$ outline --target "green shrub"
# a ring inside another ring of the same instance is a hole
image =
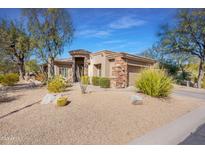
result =
[[[103,77],[101,78],[100,79],[99,83],[101,88],[109,88],[110,86],[110,79],[108,78]]]
[[[148,95],[156,97],[165,97],[169,95],[173,86],[172,87],[172,82],[173,82],[171,78],[167,76],[166,72],[163,70],[157,69],[153,69],[153,68],[151,69],[146,69],[142,71],[141,72],[137,77],[136,82],[136,87],[140,89],[139,90]]]
[[[57,101],[57,105],[60,106],[66,106],[68,103],[68,98],[66,97],[60,97]]]
[[[0,75],[0,83],[1,83],[3,79],[3,75],[1,73]]]
[[[65,91],[66,87],[66,82],[63,78],[59,76],[56,76],[48,82],[48,84],[47,88],[50,93],[57,93]]]
[[[37,60],[29,60],[31,61],[27,61],[25,64],[25,71],[28,72],[37,72],[41,69],[40,68],[38,64]]]
[[[87,85],[91,82],[89,82],[89,77],[87,76],[81,76],[81,83],[85,85]]]
[[[100,77],[98,77],[94,76],[93,78],[92,76],[92,83],[93,85],[98,86],[100,85]]]
[[[15,73],[7,73],[9,74],[1,75],[0,79],[1,78],[0,80],[2,81],[0,81],[2,85],[7,86],[12,86],[16,84],[19,80],[19,75]]]

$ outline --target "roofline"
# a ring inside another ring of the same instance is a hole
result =
[[[93,55],[97,55],[102,53],[113,54],[111,53],[116,53],[116,52],[109,50],[101,50],[97,51],[93,53],[90,54]]]
[[[115,52],[112,54],[106,56],[111,59],[116,57],[119,56],[124,57],[122,58],[133,59],[137,59],[142,61],[153,62],[151,63],[156,63],[157,61],[153,59],[141,56],[131,54],[124,52]]]
[[[54,61],[55,66],[56,64],[60,64],[61,66],[61,64],[66,65],[72,65],[73,63],[74,62],[62,61]]]
[[[75,51],[77,55],[78,53],[78,52],[83,55],[96,55],[104,53],[107,54],[106,57],[111,58],[115,58],[117,56],[121,56],[128,59],[138,59],[138,60],[150,62],[155,63],[158,61],[151,58],[146,57],[132,54],[130,54],[126,52],[120,52],[108,50],[106,49],[97,51],[93,53],[87,50],[83,49],[75,49],[77,50],[73,50],[69,51],[69,52],[71,56],[76,54],[75,53]],[[61,60],[54,60],[57,62],[64,62]],[[67,62],[66,60],[65,62]],[[71,61],[70,63],[72,63]]]
[[[129,56],[134,58],[138,58],[150,61],[154,62],[158,62],[157,61],[151,58],[146,57],[137,55],[129,54],[130,53],[121,52],[127,56],[125,57],[129,57]]]
[[[74,53],[77,52],[75,53],[80,52],[82,53],[80,54],[87,55],[91,54],[91,52],[87,50],[81,49],[75,49],[77,50],[72,50],[68,51],[70,55],[76,54]]]

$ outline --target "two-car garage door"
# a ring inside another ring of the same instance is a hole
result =
[[[134,66],[128,65],[128,85],[130,86],[134,86],[135,84],[135,82],[137,75],[139,72],[141,68],[137,66]]]

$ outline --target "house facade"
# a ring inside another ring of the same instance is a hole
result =
[[[69,52],[71,56],[71,58],[67,59],[56,60],[54,61],[55,69],[55,75],[61,75],[66,78],[72,82],[77,82],[78,80],[77,75],[81,75],[79,76],[85,75],[90,77],[97,76],[102,77],[106,77],[110,78],[111,83],[111,87],[122,88],[134,85],[136,77],[140,70],[143,68],[149,67],[156,63],[156,61],[152,59],[134,55],[123,52],[115,52],[106,50],[100,51],[94,53],[81,49],[78,50],[73,50]]]

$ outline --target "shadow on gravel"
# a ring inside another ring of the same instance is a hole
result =
[[[6,97],[0,100],[0,104],[6,103],[10,103],[15,100],[22,96],[23,95],[20,95],[16,96],[8,96],[10,97],[6,96],[4,96]]]
[[[37,104],[42,100],[40,100],[36,102],[23,107],[13,111],[9,113],[2,116],[0,116],[0,119],[2,119],[10,115],[18,112],[27,108],[31,107],[36,104]]]

